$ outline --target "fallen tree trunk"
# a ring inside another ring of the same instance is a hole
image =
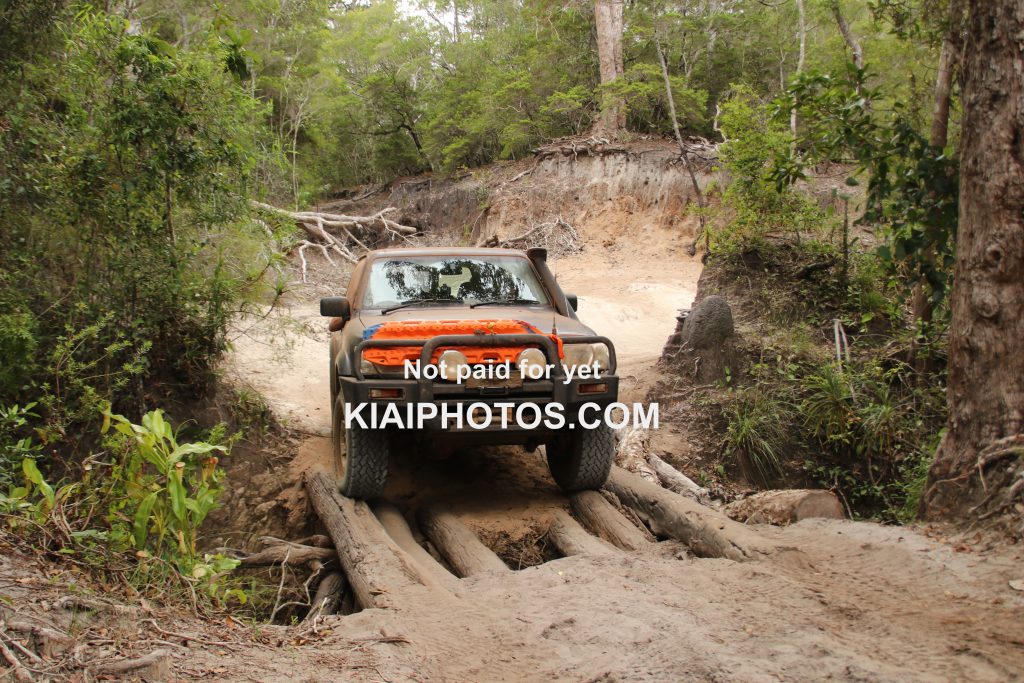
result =
[[[385,530],[400,548],[407,553],[420,571],[421,576],[427,581],[439,584],[447,590],[458,591],[458,579],[444,567],[417,542],[407,521],[402,513],[393,504],[381,502],[372,504],[371,508]]]
[[[841,503],[831,491],[819,490],[794,489],[786,490],[763,491],[725,506],[725,513],[734,520],[751,524],[763,524],[786,525],[810,518],[844,519],[845,515]]]
[[[548,537],[557,549],[566,557],[577,555],[612,555],[617,554],[618,550],[604,541],[590,534],[574,519],[565,512],[560,510],[555,513],[548,530]]]
[[[642,479],[635,475],[615,466],[606,487],[647,520],[655,533],[672,537],[683,542],[698,556],[726,558],[741,561],[754,558],[758,554],[768,554],[776,550],[775,546],[743,525],[718,512]]]
[[[492,571],[503,572],[509,570],[502,560],[491,550],[482,543],[476,535],[453,515],[430,505],[421,510],[419,516],[420,525],[423,531],[449,563],[459,576],[465,578],[479,573]]]
[[[306,475],[305,484],[312,505],[325,526],[338,551],[338,557],[359,606],[365,608],[390,608],[396,606],[395,600],[402,592],[424,587],[422,581],[403,553],[388,536],[366,503],[343,497],[337,492],[333,478],[321,472]]]
[[[692,499],[702,504],[706,504],[710,499],[710,492],[706,489],[701,487],[664,460],[654,453],[648,453],[648,461],[665,487],[674,492]]]
[[[612,504],[596,491],[583,491],[573,495],[570,500],[572,512],[586,528],[601,538],[624,550],[637,551],[650,546],[651,540],[639,529],[619,512]]]

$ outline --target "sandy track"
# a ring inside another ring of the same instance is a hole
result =
[[[294,680],[299,669],[306,680],[660,680],[731,681],[830,680],[850,681],[1019,680],[1024,667],[1024,594],[1010,589],[1008,580],[1024,578],[1022,555],[1010,547],[986,553],[929,539],[916,530],[863,523],[810,520],[785,529],[759,528],[760,532],[790,548],[754,563],[692,558],[680,544],[666,540],[645,553],[603,558],[580,556],[554,560],[516,572],[462,579],[463,594],[450,602],[408,602],[396,611],[370,610],[329,621],[326,632],[302,645],[273,652],[257,649],[226,661],[199,652],[195,666],[219,666],[226,680]],[[550,481],[541,456],[507,448],[466,451],[443,457],[407,451],[396,456],[386,496],[408,511],[428,502],[442,502],[490,543],[536,540],[553,511],[567,505]],[[674,325],[675,309],[689,305],[700,266],[680,261],[678,254],[647,254],[622,267],[622,252],[598,251],[556,261],[555,268],[566,289],[581,295],[580,317],[619,344],[622,374],[634,377],[623,393],[640,399],[662,344]],[[261,333],[237,342],[232,373],[263,393],[278,413],[308,435],[288,477],[329,464],[326,333],[312,303],[290,309],[308,331],[288,351],[270,344],[278,333]],[[377,643],[382,633],[408,642]]]

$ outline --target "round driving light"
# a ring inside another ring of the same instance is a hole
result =
[[[375,365],[371,361],[364,359],[361,360],[360,367],[361,372],[365,375],[372,375],[377,374],[377,370]]]
[[[526,377],[537,379],[543,376],[543,368],[546,368],[547,360],[544,352],[536,348],[529,348],[522,351],[518,356],[516,362],[521,374]],[[541,368],[540,372],[535,368]]]
[[[610,354],[607,346],[602,343],[592,345],[593,353],[593,361],[599,369],[604,370],[608,369],[610,365]]]
[[[440,376],[447,381],[456,381],[458,378],[458,368],[468,364],[468,360],[464,354],[454,349],[450,349],[442,352],[438,360],[440,372]]]
[[[591,364],[593,360],[594,354],[592,345],[588,344],[566,344],[564,347],[564,365],[571,367]]]

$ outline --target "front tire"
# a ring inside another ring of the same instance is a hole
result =
[[[341,494],[349,498],[368,499],[382,495],[387,479],[390,454],[390,443],[388,435],[384,430],[364,428],[355,422],[346,430],[344,416],[344,398],[340,392],[336,399],[332,415],[332,441],[336,480]]]
[[[585,429],[575,430],[546,445],[548,466],[553,478],[562,490],[569,492],[600,489],[607,480],[616,455],[614,434],[609,426],[602,424],[594,429]]]

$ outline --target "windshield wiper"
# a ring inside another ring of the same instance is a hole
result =
[[[418,299],[413,299],[402,302],[398,305],[381,310],[381,316],[397,310],[417,305],[428,303],[437,303],[441,302],[454,303],[461,303],[462,299],[446,298],[422,298]]]
[[[474,308],[486,305],[533,305],[540,304],[539,300],[529,299],[502,299],[500,300],[491,300],[479,302],[470,305],[469,308]]]

